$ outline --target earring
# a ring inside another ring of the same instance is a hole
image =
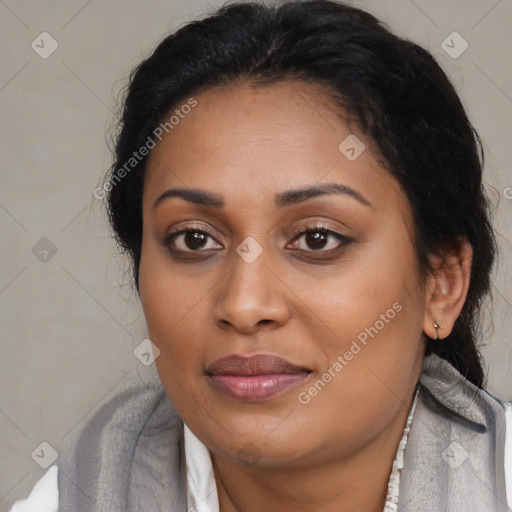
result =
[[[436,331],[436,335],[435,336],[434,341],[438,341],[439,340],[439,336],[438,334],[439,328],[441,328],[442,327],[435,322],[433,324]]]

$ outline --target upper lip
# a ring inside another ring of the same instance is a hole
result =
[[[255,375],[285,373],[295,373],[310,372],[310,370],[304,367],[297,366],[277,356],[269,354],[258,354],[251,356],[245,356],[234,354],[216,360],[206,368],[207,374],[214,375]]]

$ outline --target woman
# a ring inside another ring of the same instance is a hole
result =
[[[74,450],[44,476],[55,501],[58,486],[59,510],[317,511],[507,511],[512,501],[505,434],[507,404],[487,393],[478,348],[480,306],[489,290],[495,244],[482,185],[482,148],[450,81],[427,51],[394,35],[368,13],[339,3],[313,0],[272,7],[245,3],[233,4],[172,34],[134,71],[126,98],[113,167],[98,195],[107,194],[110,220],[118,241],[132,259],[134,283],[142,303],[160,382],[128,389],[105,405],[84,429]]]

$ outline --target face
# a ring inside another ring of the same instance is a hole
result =
[[[197,104],[151,151],[143,193],[143,238],[139,280],[140,295],[151,339],[161,352],[155,363],[166,392],[186,424],[216,456],[239,461],[251,456],[268,467],[309,465],[349,455],[403,422],[419,375],[424,348],[422,324],[425,313],[425,292],[419,277],[418,264],[410,233],[411,212],[406,198],[395,179],[378,164],[368,139],[324,102],[317,101],[322,92],[302,83],[284,83],[255,89],[248,84],[212,89],[195,96]],[[200,189],[200,193],[186,197],[174,189]]]

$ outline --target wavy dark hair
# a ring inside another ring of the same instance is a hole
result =
[[[414,229],[412,234],[422,275],[431,272],[428,255],[441,253],[443,248],[456,246],[462,237],[470,241],[473,251],[470,287],[463,309],[450,335],[440,343],[427,338],[426,354],[434,352],[449,362],[478,387],[483,387],[485,379],[477,344],[481,329],[481,307],[489,290],[496,245],[482,182],[483,154],[482,145],[451,82],[430,53],[413,42],[392,34],[386,26],[369,13],[341,3],[325,0],[287,2],[270,6],[259,3],[241,2],[226,4],[212,14],[184,26],[161,41],[152,54],[132,71],[127,89],[115,144],[115,161],[104,182],[110,223],[118,244],[130,257],[137,293],[142,239],[142,196],[147,155],[119,179],[118,171],[148,139],[166,116],[185,99],[209,88],[247,81],[256,85],[268,85],[290,79],[323,86],[335,108],[348,115],[371,140],[387,170],[400,183],[412,208]]]

